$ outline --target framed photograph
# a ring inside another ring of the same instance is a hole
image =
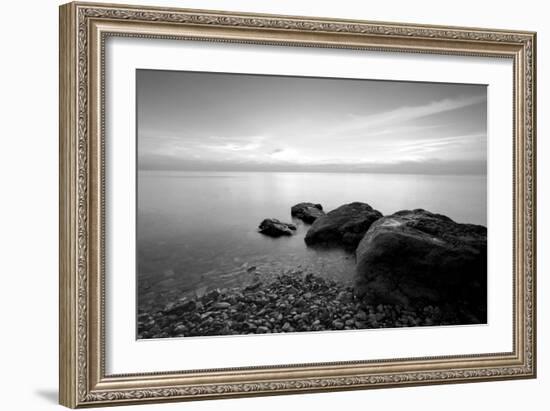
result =
[[[512,31],[83,3],[70,3],[60,7],[60,403],[71,408],[123,404],[528,378],[536,376],[535,209],[535,99],[536,33]]]

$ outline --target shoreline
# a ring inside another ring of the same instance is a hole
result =
[[[388,304],[370,305],[354,297],[352,286],[297,270],[292,273],[278,274],[274,279],[264,282],[258,280],[246,286],[212,290],[200,297],[189,298],[183,297],[166,305],[163,309],[153,312],[138,312],[137,339],[203,336],[239,335],[314,331],[350,330],[423,326],[480,324],[480,322],[466,312],[459,312],[445,307],[426,305],[415,310],[407,309],[398,304]]]

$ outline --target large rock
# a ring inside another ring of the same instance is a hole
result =
[[[294,205],[291,208],[291,215],[296,218],[300,219],[306,223],[311,224],[318,218],[325,215],[321,204],[317,204],[305,202]]]
[[[397,303],[411,308],[434,304],[451,308],[474,315],[472,322],[486,322],[487,286],[487,230],[483,226],[457,223],[445,216],[418,209],[411,211],[401,211],[381,219],[372,225],[360,243],[356,251],[357,261],[355,283],[355,294],[371,304]]]
[[[273,237],[288,236],[292,235],[295,230],[296,230],[296,226],[292,224],[282,222],[276,219],[265,219],[259,224],[259,229],[260,233]]]
[[[304,238],[307,245],[321,244],[341,246],[351,250],[355,249],[373,222],[381,218],[382,214],[366,203],[354,202],[349,204],[343,205],[316,219]]]

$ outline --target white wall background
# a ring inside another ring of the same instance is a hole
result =
[[[0,202],[0,336],[0,408],[7,410],[47,410],[62,409],[57,404],[58,299],[57,284],[58,241],[57,195],[58,53],[58,1],[54,0],[7,1],[2,5],[0,83],[0,186],[3,192]],[[457,2],[395,0],[382,2],[282,0],[225,0],[143,1],[131,0],[137,4],[333,17],[387,21],[534,30],[538,32],[538,158],[539,259],[538,263],[539,317],[539,376],[537,380],[484,383],[256,398],[128,407],[137,410],[212,410],[347,409],[390,409],[455,410],[489,408],[503,410],[547,410],[550,386],[550,350],[548,346],[550,303],[550,259],[546,251],[550,245],[550,190],[545,182],[550,176],[550,145],[545,137],[550,131],[547,114],[550,109],[550,85],[545,73],[550,72],[550,29],[545,2],[526,0],[520,2],[464,0]]]

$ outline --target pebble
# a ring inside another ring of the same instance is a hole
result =
[[[340,330],[344,328],[344,323],[343,323],[339,321],[333,321],[332,324],[333,325],[335,329]]]
[[[387,327],[399,327],[419,325],[459,324],[456,313],[449,313],[436,306],[421,307],[415,312],[397,305],[381,305],[373,306],[354,299],[351,288],[333,281],[328,281],[309,273],[304,276],[297,273],[280,275],[267,282],[257,281],[243,288],[214,289],[193,298],[174,298],[174,303],[166,304],[163,309],[151,312],[140,311],[138,317],[138,338],[186,337],[237,334],[333,330],[348,330]]]
[[[365,311],[361,310],[360,311],[359,310],[355,316],[356,319],[360,321],[365,321],[369,318],[368,317]]]
[[[212,308],[217,309],[225,309],[230,307],[232,305],[228,302],[217,302],[212,305]]]

